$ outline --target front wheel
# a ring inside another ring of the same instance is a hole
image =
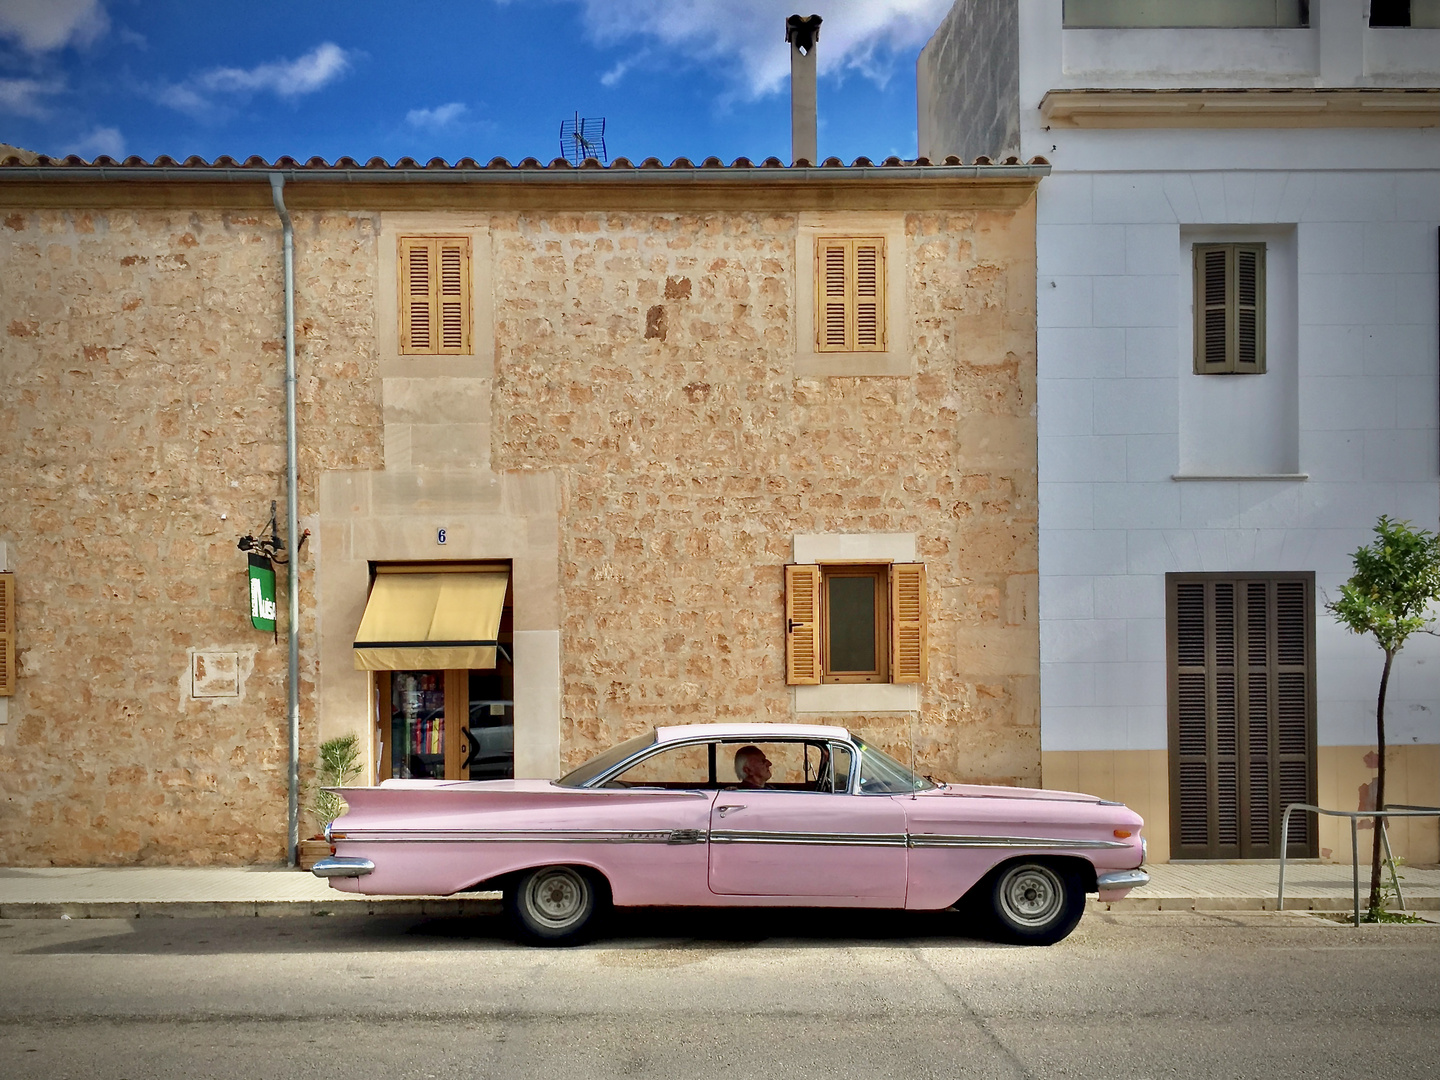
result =
[[[529,871],[519,877],[505,893],[506,904],[512,919],[523,937],[534,944],[565,945],[580,942],[591,927],[601,906],[600,890],[594,878],[584,870],[567,866],[550,866]]]
[[[1002,936],[1013,942],[1022,944],[1049,945],[1062,940],[1075,928],[1084,912],[1085,892],[1078,873],[1041,862],[1023,862],[1004,867],[996,876],[990,894],[992,915]]]

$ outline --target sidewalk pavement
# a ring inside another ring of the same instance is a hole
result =
[[[475,893],[460,897],[368,897],[336,891],[309,873],[278,867],[207,868],[176,867],[48,868],[0,868],[0,919],[184,917],[377,914],[450,916],[499,912],[498,893]],[[1102,904],[1091,897],[1092,908],[1115,911],[1276,910],[1278,861],[1156,864],[1146,867],[1152,881],[1122,900]],[[1349,911],[1353,904],[1350,866],[1292,861],[1286,864],[1286,910]],[[1440,867],[1405,866],[1400,872],[1406,910],[1440,912]],[[1361,867],[1362,904],[1368,888],[1368,868]]]

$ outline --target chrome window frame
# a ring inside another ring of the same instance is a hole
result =
[[[859,771],[860,753],[858,747],[851,741],[816,737],[755,735],[747,736],[712,736],[670,740],[645,747],[589,781],[576,790],[602,790],[606,784],[628,769],[650,757],[670,749],[714,743],[718,745],[775,742],[806,744],[823,744],[844,749],[851,754],[851,767],[846,791],[826,791],[794,792],[804,794],[853,794]],[[725,787],[703,788],[637,788],[624,790],[656,790],[676,792],[702,791],[724,791]]]

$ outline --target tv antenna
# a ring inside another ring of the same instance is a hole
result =
[[[572,119],[562,121],[560,128],[560,139],[561,155],[577,168],[586,158],[594,158],[603,164],[608,163],[608,155],[604,138],[606,122],[604,117],[581,117],[577,112]]]

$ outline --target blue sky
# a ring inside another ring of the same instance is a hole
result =
[[[413,158],[555,157],[560,121],[575,114],[605,117],[611,158],[789,157],[788,52],[783,37],[785,16],[798,10],[792,0],[331,0],[0,0],[0,141],[49,154],[215,156]],[[820,155],[913,157],[916,152],[915,57],[950,5],[949,0],[810,0],[825,20],[819,43]]]

